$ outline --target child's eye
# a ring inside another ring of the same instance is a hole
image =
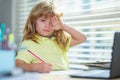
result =
[[[47,20],[42,20],[40,21],[45,22]]]

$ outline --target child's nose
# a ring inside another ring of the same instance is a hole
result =
[[[51,26],[51,22],[48,22],[47,24],[47,28],[50,28]]]
[[[48,28],[50,28],[50,25],[48,24],[45,26]]]

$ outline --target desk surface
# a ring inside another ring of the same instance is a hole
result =
[[[81,78],[73,78],[69,77],[68,71],[58,71],[56,72],[57,71],[49,73],[43,73],[45,74],[41,73],[43,74],[37,73],[25,73],[21,75],[12,77],[8,77],[0,78],[0,80],[104,80],[102,79],[95,79]],[[120,78],[116,78],[118,79],[110,79],[113,80],[120,80]]]
[[[99,79],[85,78],[71,78],[69,75],[69,71],[57,71],[53,72],[45,74],[41,74],[41,80],[106,80],[104,79]],[[120,78],[115,78],[117,79],[110,79],[113,80],[120,80]]]

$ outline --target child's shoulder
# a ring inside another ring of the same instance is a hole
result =
[[[23,40],[20,44],[19,46],[20,50],[31,48],[33,48],[34,45],[35,47],[35,42],[31,40]]]
[[[34,41],[30,40],[23,40],[21,44],[24,45],[31,45],[35,43]]]

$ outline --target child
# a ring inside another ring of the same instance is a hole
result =
[[[82,33],[78,31],[63,23],[61,19],[59,18],[61,18],[63,14],[57,11],[57,10],[54,4],[50,2],[40,2],[33,8],[28,18],[24,29],[24,33],[23,40],[20,46],[20,49],[16,57],[16,66],[19,67],[23,68],[26,71],[30,71],[34,72],[34,71],[38,72],[42,72],[44,73],[49,72],[53,70],[65,70],[69,69],[68,61],[66,53],[71,45],[72,46],[82,43],[86,40],[86,36]],[[41,62],[43,61],[39,60],[34,56],[29,53],[28,50],[31,50],[41,58],[47,62]],[[66,35],[66,33],[70,34],[70,36]]]

